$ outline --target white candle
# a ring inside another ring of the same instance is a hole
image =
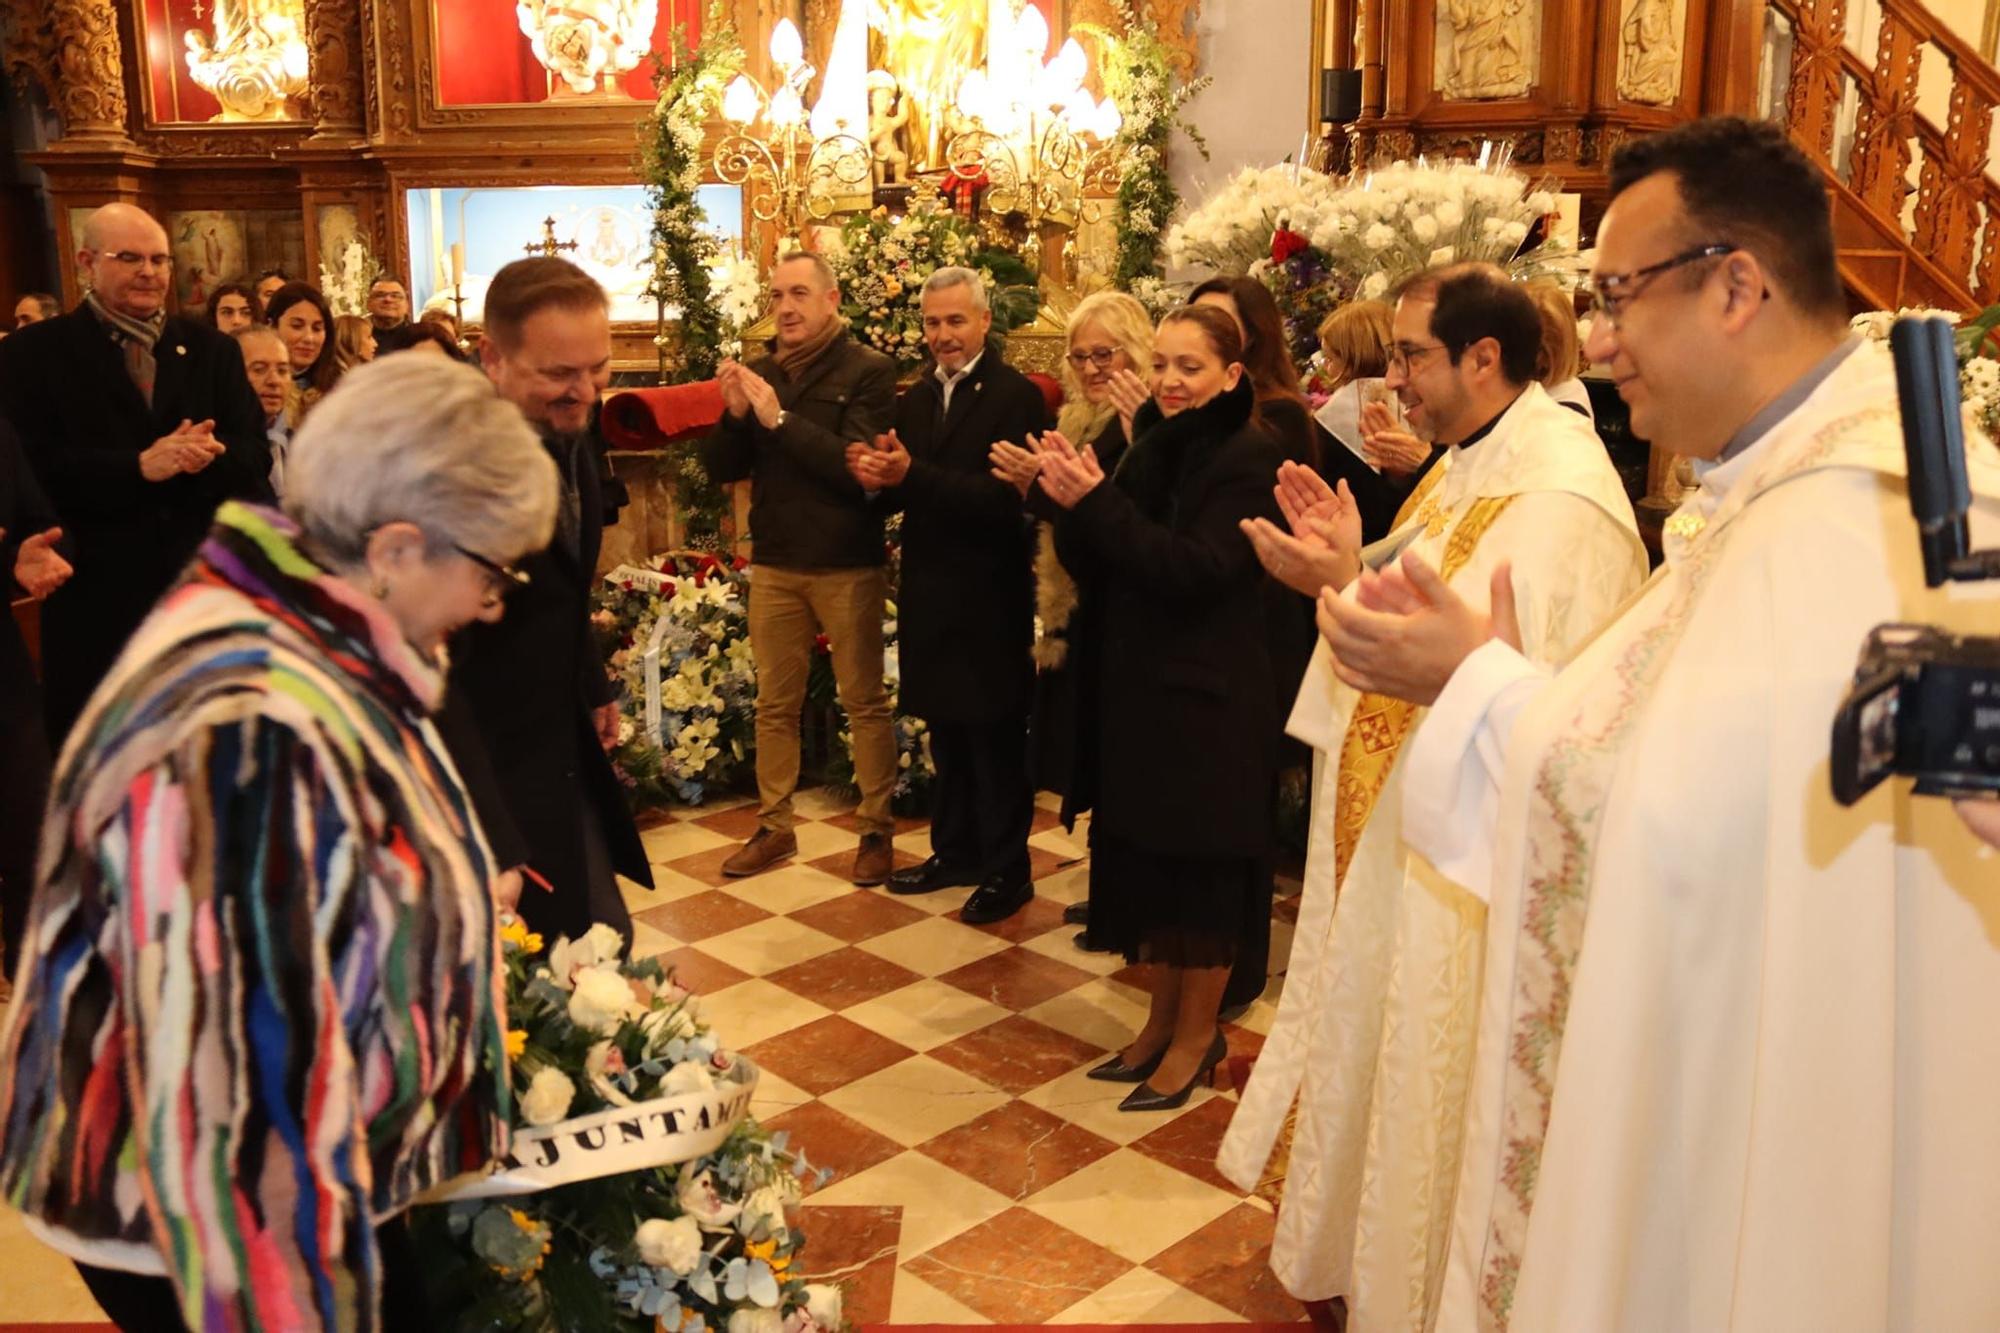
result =
[[[464,243],[453,243],[450,248],[451,275],[454,288],[462,287],[464,272]]]

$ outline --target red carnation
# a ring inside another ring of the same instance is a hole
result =
[[[827,635],[823,634],[819,634],[815,636],[814,645],[815,652],[826,653],[830,653],[830,643]]]
[[[1273,234],[1271,245],[1271,259],[1274,264],[1283,264],[1300,251],[1309,248],[1310,243],[1307,238],[1287,228],[1280,227]]]

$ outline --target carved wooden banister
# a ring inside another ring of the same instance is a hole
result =
[[[1919,0],[1880,0],[1880,32],[1872,64],[1845,45],[1847,0],[1766,0],[1767,7],[1787,18],[1793,33],[1792,65],[1785,91],[1786,116],[1793,138],[1845,182],[1853,200],[1903,239],[1924,265],[1962,294],[1961,304],[1990,301],[2000,294],[2000,187],[1986,176],[1994,110],[2000,106],[2000,74]],[[1944,125],[1933,124],[1918,109],[1919,78],[1926,45],[1947,62],[1951,80]],[[1844,161],[1835,161],[1835,138],[1844,82],[1851,79],[1859,95],[1855,134]],[[1914,216],[1906,230],[1904,222],[1910,164],[1921,153]]]

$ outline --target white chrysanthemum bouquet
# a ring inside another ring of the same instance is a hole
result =
[[[1226,276],[1256,275],[1272,261],[1273,238],[1281,228],[1310,238],[1331,219],[1330,206],[1339,189],[1333,177],[1287,164],[1245,169],[1229,179],[1167,231],[1164,244],[1170,268],[1202,267]]]
[[[1462,261],[1488,261],[1505,265],[1514,258],[1538,220],[1555,210],[1555,197],[1506,164],[1432,163],[1420,158],[1360,173],[1332,196],[1313,230],[1305,234],[1362,298],[1380,298],[1404,280],[1428,267]]]

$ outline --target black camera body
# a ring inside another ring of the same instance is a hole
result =
[[[1928,625],[1890,624],[1875,627],[1863,647],[1853,685],[1834,718],[1830,765],[1833,794],[1842,805],[1851,805],[1892,773],[1912,777],[1918,794],[1956,797],[2000,794],[2000,638],[1959,636]],[[1967,519],[1970,504],[1952,327],[1943,317],[1898,320],[1891,332],[1908,465],[1909,486],[1928,586],[2000,577],[2000,552],[1970,552]]]

